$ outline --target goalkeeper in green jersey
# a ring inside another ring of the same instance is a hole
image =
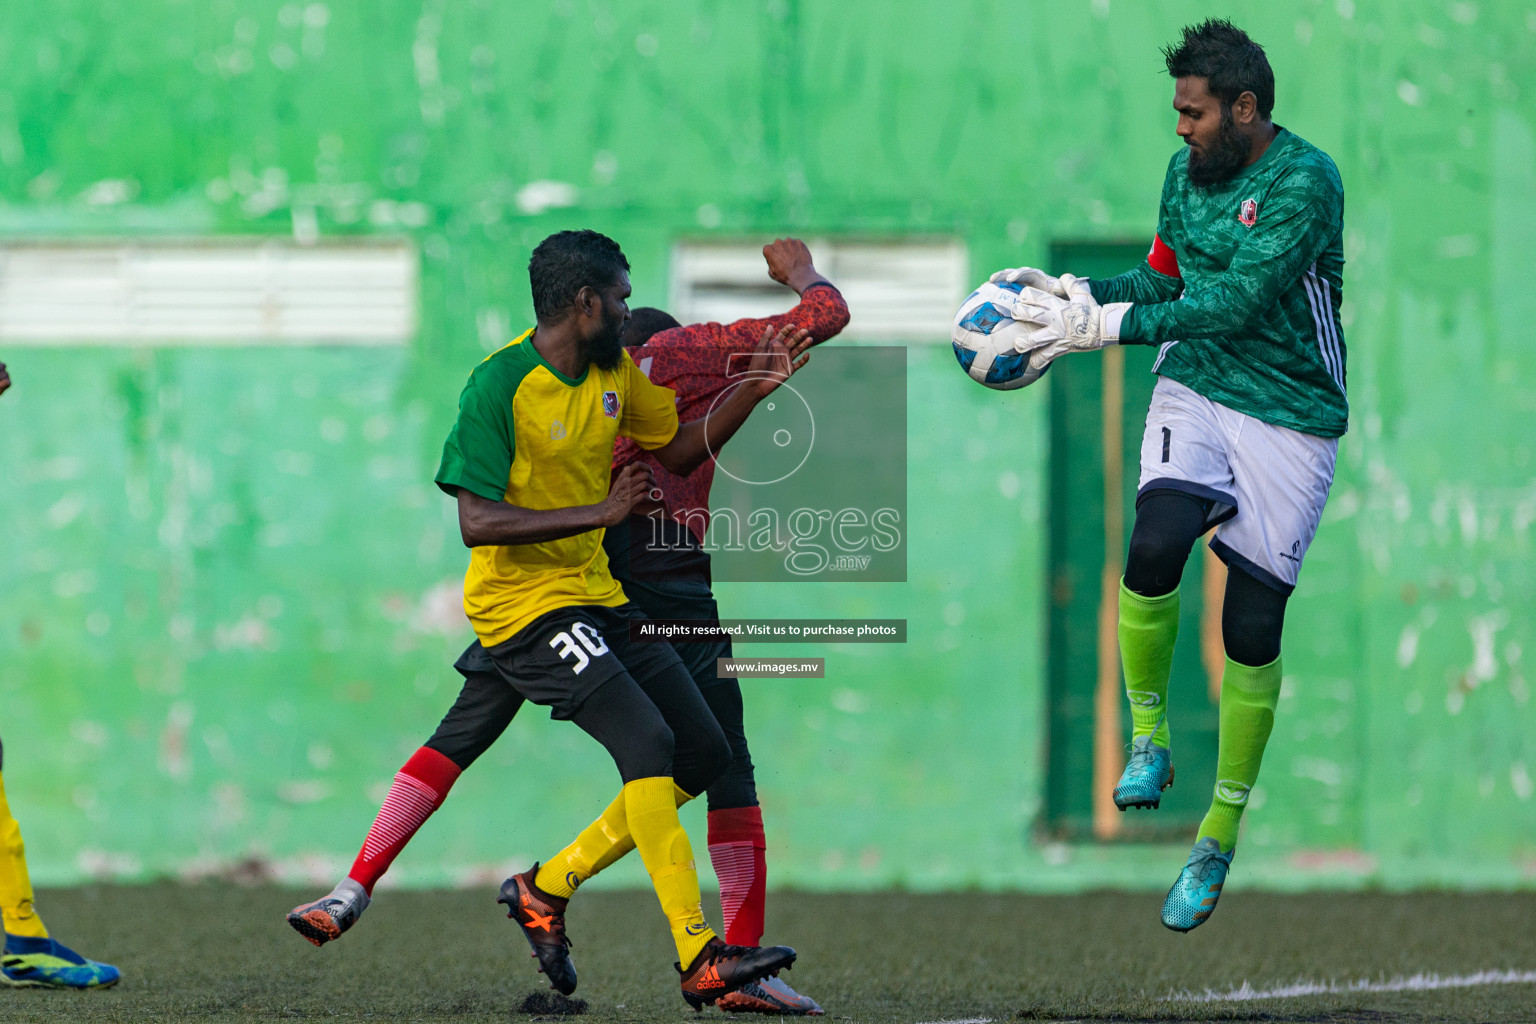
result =
[[[1119,597],[1119,645],[1134,727],[1129,762],[1113,796],[1118,807],[1156,807],[1173,778],[1167,688],[1179,616],[1179,583],[1194,540],[1215,527],[1211,547],[1229,568],[1221,621],[1226,658],[1221,690],[1217,783],[1188,862],[1164,902],[1161,919],[1168,928],[1188,932],[1211,915],[1230,867],[1242,813],[1256,779],[1281,687],[1280,648],[1284,609],[1324,509],[1347,416],[1344,343],[1341,327],[1343,189],[1337,169],[1328,155],[1271,121],[1275,79],[1261,47],[1226,20],[1185,28],[1179,43],[1164,50],[1184,147],[1168,163],[1153,248],[1145,262],[1121,276],[1095,281],[1023,268],[993,278],[1019,287],[1014,317],[1031,325],[1030,360],[1037,367],[1064,353],[1132,343],[1160,346],[1153,370],[1158,376],[1143,436],[1136,516]]]

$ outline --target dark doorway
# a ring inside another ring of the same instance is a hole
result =
[[[1044,828],[1052,837],[1065,840],[1187,840],[1208,806],[1215,770],[1221,649],[1219,623],[1225,569],[1201,542],[1192,554],[1181,585],[1181,624],[1168,697],[1176,779],[1157,812],[1118,812],[1110,797],[1123,766],[1131,728],[1116,640],[1118,586],[1134,514],[1141,437],[1154,383],[1154,346],[1111,346],[1101,353],[1068,355],[1054,362],[1048,375],[1050,394],[1048,695],[1047,777]],[[1106,278],[1125,271],[1146,257],[1145,243],[1060,243],[1052,246],[1051,271]]]

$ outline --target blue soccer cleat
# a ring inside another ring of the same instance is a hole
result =
[[[1214,912],[1236,849],[1226,853],[1221,853],[1219,841],[1211,836],[1197,841],[1183,870],[1165,898],[1161,913],[1162,924],[1171,930],[1187,932],[1204,922]]]
[[[41,987],[82,989],[103,988],[116,984],[122,975],[117,967],[87,959],[52,939],[15,936],[7,933],[5,937],[4,952],[0,959],[0,984],[16,987]]]
[[[1171,750],[1154,743],[1150,735],[1133,739],[1130,757],[1113,795],[1116,806],[1123,811],[1130,807],[1155,809],[1159,807],[1161,792],[1173,784],[1174,772],[1171,762]]]

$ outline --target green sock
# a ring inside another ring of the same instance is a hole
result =
[[[1120,586],[1118,632],[1124,677],[1133,720],[1133,739],[1150,735],[1157,745],[1171,749],[1170,731],[1166,719],[1167,691],[1179,621],[1180,605],[1178,588],[1166,595],[1150,598],[1136,594],[1126,588],[1122,579]]]
[[[1239,664],[1227,658],[1223,675],[1220,704],[1217,776],[1212,804],[1199,829],[1197,840],[1211,836],[1217,839],[1223,852],[1229,852],[1235,845],[1242,813],[1258,775],[1262,758],[1272,727],[1281,686],[1281,662],[1279,658],[1265,666],[1251,667]]]

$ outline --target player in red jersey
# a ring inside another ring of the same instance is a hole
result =
[[[637,308],[626,326],[622,343],[651,382],[676,391],[679,415],[684,421],[704,416],[736,378],[731,371],[756,348],[765,330],[779,331],[789,324],[809,332],[815,344],[837,335],[849,321],[848,307],[837,289],[816,270],[806,245],[793,238],[776,240],[763,248],[770,277],[800,293],[801,301],[794,309],[774,317],[682,326],[662,310]],[[614,474],[636,461],[650,466],[656,485],[652,499],[637,505],[627,520],[604,535],[611,570],[629,598],[653,619],[716,620],[719,612],[711,590],[710,555],[701,547],[709,521],[709,497],[716,467],[712,459],[685,478],[670,473],[636,445],[622,438],[615,447]],[[717,658],[731,657],[731,642],[672,642],[730,742],[732,758],[728,769],[708,788],[708,847],[719,882],[727,943],[755,945],[764,931],[766,842],[744,726],[742,695],[736,679],[716,676]],[[776,977],[767,977],[720,998],[715,1005],[727,1011],[788,1015],[820,1015],[821,1007]]]
[[[402,849],[442,803],[459,776],[500,736],[522,705],[522,698],[494,676],[479,674],[461,663],[464,688],[433,736],[401,768],[348,875],[328,895],[290,911],[288,923],[317,946],[339,937],[355,923],[370,901],[373,888]],[[730,354],[754,352],[767,332],[788,339],[791,358],[798,362],[803,346],[799,334],[808,330],[811,344],[835,336],[848,322],[848,309],[839,292],[814,267],[808,249],[797,239],[780,239],[763,248],[771,277],[801,293],[801,303],[781,316],[684,327],[659,310],[634,310],[623,341],[654,381],[675,389],[681,421],[702,417],[725,386]],[[731,741],[732,761],[720,790],[709,788],[711,857],[720,880],[727,935],[761,934],[764,902],[763,833],[741,721],[741,694],[734,680],[714,681],[714,658],[710,655],[705,697]],[[741,999],[722,998],[715,1004],[725,1009],[782,1014],[821,1014],[820,1006],[772,978],[767,989],[755,983]],[[711,459],[688,477],[656,472],[662,503],[651,503],[651,512],[706,508],[715,465]],[[701,580],[710,618],[716,615],[708,581],[708,555],[698,548],[705,528],[695,524],[697,532],[679,545],[682,590],[693,597]],[[657,579],[655,560],[642,553],[639,603],[652,601],[651,589],[669,585]],[[610,553],[629,550],[634,533],[620,526],[605,543]],[[624,444],[615,448],[615,474],[643,453]],[[677,647],[698,682],[693,649],[711,645],[694,644]],[[613,572],[628,591],[634,571],[614,564]],[[698,617],[689,605],[682,617]],[[654,520],[641,518],[646,531]],[[680,610],[675,600],[665,607]]]

